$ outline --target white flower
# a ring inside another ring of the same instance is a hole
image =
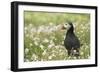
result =
[[[64,40],[66,36],[63,36]]]
[[[48,45],[48,48],[52,48],[54,45],[55,44],[52,44]]]
[[[37,33],[40,34],[40,32],[43,32],[44,28],[43,26],[42,26],[38,28]]]
[[[64,53],[62,52],[60,52],[60,55],[64,55]]]
[[[44,50],[44,53],[43,51],[42,55],[46,55],[46,50]]]
[[[73,49],[73,53],[76,53],[78,51],[74,50]]]
[[[52,56],[53,57],[56,55],[53,53]]]
[[[55,48],[59,48],[59,44],[58,46],[55,46]]]
[[[29,24],[30,27],[32,27],[32,24]]]
[[[52,56],[49,56],[48,59],[52,59]]]
[[[52,21],[51,23],[50,21],[49,25],[53,25]]]
[[[77,57],[73,57],[73,59],[77,59]]]
[[[26,34],[26,37],[29,37],[29,34]]]
[[[59,52],[62,52],[62,49],[60,49]]]
[[[33,53],[32,57],[30,58],[33,60],[37,60],[38,57]]]
[[[44,46],[42,45],[40,45],[40,47],[43,51],[44,49],[43,50]]]
[[[42,42],[47,43],[50,41],[48,39],[43,39],[45,40]]]
[[[54,43],[53,40],[50,40],[50,44],[53,44]]]
[[[37,41],[41,39],[37,37],[36,37],[32,40]]]
[[[36,46],[39,45],[37,41],[34,41],[34,43]]]
[[[36,29],[34,28],[33,27],[30,31],[31,33],[36,32]]]
[[[27,62],[29,62],[29,60],[27,59],[24,60]]]
[[[25,27],[25,29],[24,27],[25,31],[29,28]]]
[[[79,31],[82,33],[83,33],[83,30]]]
[[[30,51],[29,50],[28,48],[25,48],[25,52],[26,54]]]
[[[62,45],[59,45],[55,46],[55,48],[63,48],[63,46]]]
[[[30,43],[30,47],[31,46],[34,44]]]
[[[80,51],[80,55],[83,55],[85,53],[81,52]]]

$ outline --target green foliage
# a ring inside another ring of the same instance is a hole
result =
[[[68,31],[64,30],[63,31],[58,29],[57,30],[57,26],[67,22],[68,21],[70,21],[74,23],[75,27],[75,33],[79,39],[81,43],[82,44],[83,44],[80,48],[80,58],[78,59],[88,59],[90,56],[90,14],[86,14],[80,13],[82,14],[76,13],[57,13],[41,12],[33,12],[25,11],[24,14],[24,21],[25,25],[24,30],[24,59],[27,63],[28,60],[29,62],[34,61],[43,61],[58,60],[62,60],[77,59],[74,57],[70,57],[70,59],[67,55],[67,51],[63,45],[63,40],[64,42],[65,33]]]

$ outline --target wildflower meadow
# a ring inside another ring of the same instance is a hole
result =
[[[75,29],[75,33],[79,39],[81,44],[82,44],[80,48],[80,54],[79,59],[89,59],[91,56],[90,49],[91,51],[90,46],[90,14],[80,13],[58,13],[54,12],[56,13],[50,12],[39,12],[25,11],[24,14],[24,60],[25,62],[40,61],[47,61],[64,60],[74,60],[77,58],[75,57],[68,57],[67,51],[65,47],[64,46],[64,40],[67,30],[64,30],[60,29],[61,26],[68,21],[71,21],[74,25]]]

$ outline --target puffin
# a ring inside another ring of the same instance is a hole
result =
[[[67,22],[69,23],[64,24],[63,29],[67,29],[66,32],[64,42],[64,46],[66,49],[68,53],[68,56],[74,56],[79,57],[80,53],[79,55],[80,45],[80,41],[78,37],[76,35],[74,31],[74,27],[72,22]]]

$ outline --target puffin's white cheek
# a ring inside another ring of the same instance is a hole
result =
[[[71,27],[72,26],[68,24],[66,25],[67,29],[70,29]]]
[[[67,25],[66,24],[62,25],[65,27],[63,28],[67,28]]]

